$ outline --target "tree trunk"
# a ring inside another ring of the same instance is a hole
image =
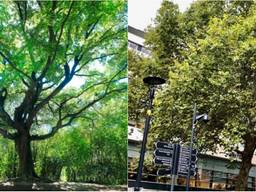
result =
[[[22,178],[23,179],[28,180],[34,178],[38,178],[38,177],[35,172],[34,167],[34,163],[32,157],[31,144],[31,140],[29,139],[29,135],[24,135],[22,134],[15,139],[15,143],[16,151],[18,155],[19,159],[19,165],[18,176]]]
[[[235,189],[237,191],[243,191],[247,190],[247,185],[249,173],[250,170],[252,165],[251,163],[256,145],[255,138],[255,137],[251,135],[246,137],[245,142],[244,150],[242,153],[242,161],[240,167],[238,178],[236,182]]]

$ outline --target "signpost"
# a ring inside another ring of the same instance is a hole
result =
[[[188,175],[195,175],[196,171],[195,170],[196,166],[195,166],[197,159],[197,150],[195,149],[191,149],[192,153],[190,157],[190,148],[188,147],[181,147],[180,150],[179,159],[178,168],[178,172],[177,174],[181,176],[187,176],[190,171],[190,174]],[[191,164],[189,163],[190,161],[191,163]],[[190,168],[188,167],[191,166]]]
[[[169,167],[169,169],[159,169],[157,173],[157,175],[172,175],[172,183],[171,187],[172,187],[171,191],[173,191],[174,171],[175,167],[174,168],[176,157],[175,153],[176,145],[177,144],[172,144],[164,142],[156,142],[155,144],[154,159],[154,163],[158,165],[161,164]]]
[[[192,149],[189,147],[185,147],[181,146],[178,144],[172,144],[164,142],[156,142],[155,144],[154,159],[154,163],[157,165],[167,166],[168,168],[163,169],[159,169],[156,174],[160,176],[165,175],[171,175],[172,177],[171,191],[173,191],[174,187],[175,175],[183,176],[185,177],[189,175],[193,175],[193,177],[196,173],[197,151],[196,149]],[[191,150],[191,154],[190,156],[190,152]]]
[[[169,150],[173,150],[174,148],[174,144],[169,143],[165,142],[156,142],[155,145],[156,148],[166,149]]]
[[[155,144],[154,159],[154,163],[157,164],[170,166],[172,162],[173,158],[173,151],[174,147],[173,144],[162,142],[156,142]]]
[[[171,162],[172,159],[168,158],[160,157],[156,156],[154,159],[154,163],[158,165],[163,165],[170,166]]]
[[[157,156],[166,157],[171,158],[173,155],[173,150],[169,150],[161,149],[157,148],[154,152],[154,155]]]

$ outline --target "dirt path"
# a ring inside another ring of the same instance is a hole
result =
[[[23,182],[0,182],[0,191],[33,191],[37,190],[46,191],[127,191],[127,186],[123,185],[124,186],[108,186],[96,184],[86,183],[66,182],[43,183],[37,182],[33,183]]]

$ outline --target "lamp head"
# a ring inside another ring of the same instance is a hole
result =
[[[204,121],[206,124],[209,120],[209,118],[207,113],[206,112],[203,116],[202,121]]]
[[[149,76],[150,77],[145,77],[143,80],[144,83],[150,85],[160,85],[165,83],[165,80],[159,77]]]
[[[195,121],[202,121],[206,123],[209,121],[209,118],[207,113],[199,115],[197,115]]]

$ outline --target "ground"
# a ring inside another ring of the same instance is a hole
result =
[[[120,186],[110,186],[95,184],[88,183],[68,182],[60,182],[46,183],[36,182],[32,183],[24,182],[0,182],[0,191],[25,191],[30,190],[51,191],[127,191],[127,186],[124,185]]]

